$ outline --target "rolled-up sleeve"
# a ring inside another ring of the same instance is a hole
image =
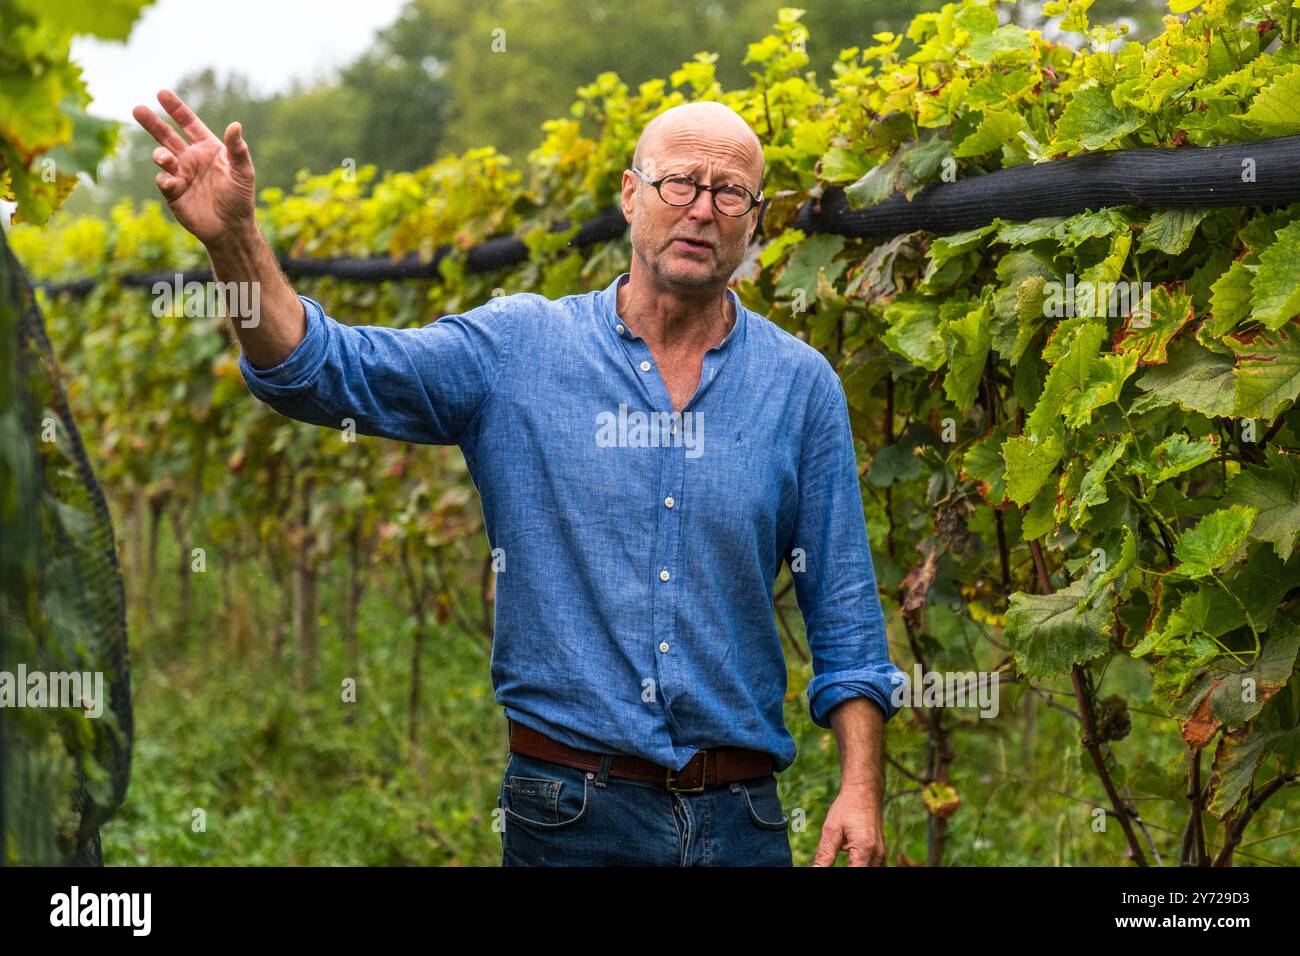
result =
[[[446,445],[459,443],[489,397],[510,351],[515,311],[502,296],[464,313],[445,316],[420,328],[399,329],[377,326],[348,326],[328,316],[316,300],[300,295],[306,314],[306,334],[293,352],[278,365],[257,370],[241,352],[239,366],[245,383],[253,395],[283,415],[312,424],[343,430],[351,421],[357,433],[418,443]]]
[[[895,688],[907,683],[907,677],[889,659],[886,630],[866,528],[860,484],[847,403],[842,386],[827,363],[829,379],[805,437],[798,472],[799,503],[788,558],[812,656],[814,677],[806,688],[810,715],[814,724],[829,729],[828,712],[847,699],[863,695],[878,704],[888,721],[900,709],[893,701]]]

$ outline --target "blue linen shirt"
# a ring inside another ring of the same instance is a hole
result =
[[[505,295],[415,329],[340,324],[305,295],[306,337],[281,364],[259,371],[241,353],[239,366],[251,393],[287,417],[340,430],[352,418],[357,432],[411,442],[460,446],[479,494],[489,545],[498,557],[491,679],[506,716],[576,748],[640,756],[680,770],[698,749],[739,745],[772,753],[778,773],[793,762],[797,748],[782,719],[788,671],[773,614],[773,586],[783,557],[790,563],[814,667],[806,697],[812,722],[827,729],[829,710],[852,696],[872,699],[890,719],[899,709],[890,696],[908,677],[891,663],[865,522],[847,403],[839,378],[822,353],[743,305],[728,288],[736,319],[726,339],[705,353],[698,391],[677,414],[646,342],[617,315],[616,290],[626,271],[604,289],[551,300],[532,292]]]

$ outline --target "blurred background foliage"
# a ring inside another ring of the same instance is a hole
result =
[[[560,0],[493,0],[469,5],[461,0],[412,0],[397,20],[378,35],[371,49],[341,70],[333,82],[260,98],[252,93],[246,76],[218,77],[211,68],[197,70],[175,89],[218,132],[237,119],[253,147],[259,186],[292,187],[300,170],[317,173],[336,168],[346,157],[387,170],[414,170],[440,158],[490,144],[520,167],[538,140],[542,122],[566,114],[576,89],[605,71],[615,71],[630,88],[664,75],[665,64],[687,63],[699,50],[717,53],[716,77],[725,89],[749,85],[754,65],[743,63],[746,49],[772,18],[775,6],[766,0],[645,0],[632,7],[614,0],[597,0],[577,5]],[[800,4],[810,36],[808,70],[826,82],[840,49],[880,31],[901,32],[917,12],[939,10],[940,0],[810,0]],[[120,154],[103,167],[100,185],[79,189],[66,204],[69,212],[104,215],[120,199],[157,200],[151,136],[128,124]],[[1099,0],[1089,10],[1093,21],[1129,23],[1131,39],[1144,40],[1159,30],[1166,6],[1154,0]],[[1022,1],[1010,6],[1012,21],[1028,27],[1044,25],[1043,4]],[[151,90],[141,92],[141,101],[155,107]],[[595,126],[585,121],[582,133],[592,137]]]

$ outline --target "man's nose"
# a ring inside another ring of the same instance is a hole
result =
[[[713,194],[706,190],[700,189],[694,201],[688,208],[688,215],[692,218],[708,221],[714,218],[716,211],[713,205]]]

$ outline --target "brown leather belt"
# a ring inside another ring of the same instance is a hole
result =
[[[766,776],[774,772],[774,759],[770,753],[739,747],[722,747],[698,751],[679,772],[642,758],[623,754],[613,755],[608,771],[611,776],[628,778],[656,784],[677,792],[700,792],[709,786],[724,785],[736,780],[743,780]],[[509,728],[509,749],[521,754],[579,769],[598,772],[602,767],[603,754],[571,747],[507,717]]]

